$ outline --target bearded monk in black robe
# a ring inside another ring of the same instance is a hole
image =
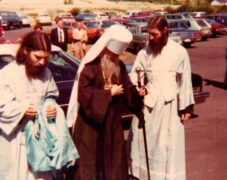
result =
[[[144,89],[138,89],[131,83],[125,66],[123,62],[119,60],[119,56],[122,52],[122,43],[125,47],[126,42],[117,41],[113,40],[116,35],[108,35],[109,39],[95,58],[91,60],[86,59],[81,62],[88,61],[84,66],[78,78],[78,98],[79,106],[72,136],[80,156],[77,169],[72,173],[75,180],[128,180],[128,174],[127,159],[125,147],[124,134],[122,123],[122,117],[124,106],[126,105],[132,109],[130,110],[140,111],[140,109],[145,91]],[[117,27],[117,31],[124,27]],[[93,46],[93,53],[97,53]],[[128,33],[128,30],[122,29]]]

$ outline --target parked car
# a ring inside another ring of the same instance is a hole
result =
[[[194,18],[198,18],[205,17],[206,16],[206,12],[202,11],[197,11],[195,12],[191,12],[190,15]]]
[[[80,62],[80,61],[66,52],[55,46],[52,46],[52,50],[48,67],[51,71],[56,82],[57,86],[59,90],[59,97],[57,101],[63,109],[65,113],[67,110],[69,99],[71,94],[72,88],[76,75]],[[6,65],[10,62],[14,60],[15,58],[16,53],[19,47],[18,43],[10,43],[12,44],[6,43],[8,44],[2,43],[4,44],[0,44],[0,70]],[[196,92],[194,94],[197,103],[203,103],[209,95],[209,92],[203,91],[202,86],[201,76],[196,76],[196,78],[191,78],[193,79],[191,80],[196,79],[196,82],[191,84],[198,86],[198,87],[199,88],[193,87],[196,88]],[[131,118],[133,114],[131,113],[127,107],[124,108],[124,113],[122,117],[123,119],[127,120]],[[130,73],[132,67],[130,64],[127,69]]]
[[[83,12],[79,13],[75,16],[75,20],[78,21],[85,21],[94,20],[92,21],[96,20],[96,15],[91,13],[81,13]]]
[[[88,40],[89,42],[93,42],[97,40],[100,35],[98,31],[96,29],[88,27],[84,24],[84,28],[85,28],[87,32]],[[75,25],[76,27],[77,25],[77,23],[73,23],[75,24],[67,25],[63,26],[67,29],[68,35],[68,43],[72,43],[72,31]],[[51,33],[51,28],[45,28],[44,31],[48,34],[50,35]]]
[[[139,10],[131,10],[127,11],[123,14],[122,18],[127,19],[131,17],[132,16],[138,15],[136,14],[141,11]]]
[[[215,20],[217,22],[223,25],[225,29],[226,33],[227,31],[227,13],[225,12],[223,13],[219,13],[207,15],[206,18]]]
[[[206,25],[206,23],[202,20],[204,19],[186,19],[188,20],[184,20],[188,26],[188,29],[191,30],[196,30],[200,32],[202,36],[202,40],[207,40],[207,38],[211,36],[211,31],[210,27]]]
[[[145,23],[149,22],[149,20],[153,17],[155,16],[150,15],[148,16],[141,16],[131,17],[128,19],[130,23],[139,23],[144,22]]]
[[[111,18],[111,20],[121,24],[123,25],[127,25],[129,23],[129,19],[117,18]]]
[[[176,19],[188,19],[192,18],[189,12],[178,12],[176,13],[170,13],[164,14],[165,17],[170,20],[173,19],[171,20]]]
[[[72,14],[71,13],[63,12],[61,13],[59,13],[57,17],[56,16],[55,21],[57,18],[61,18],[63,21],[65,25],[70,25],[75,23],[75,20]]]
[[[1,20],[0,22],[0,38],[3,37],[4,33],[5,33],[3,27],[1,23]]]
[[[103,29],[100,25],[100,22],[98,21],[85,21],[83,22],[86,27],[87,33],[87,34],[91,34],[92,33],[94,35],[91,39],[91,35],[90,38],[88,35],[88,41],[92,43],[96,41],[104,32],[104,27]]]
[[[94,13],[96,14],[96,20],[105,20],[109,19],[109,16],[106,14],[102,12],[98,12]]]
[[[40,24],[45,25],[52,25],[52,20],[50,16],[46,13],[39,13],[36,18],[36,22],[37,20]]]
[[[179,33],[182,39],[182,44],[186,47],[190,47],[190,45],[194,43],[196,41],[198,41],[202,39],[202,35],[201,35],[200,31],[196,30],[190,30],[187,25],[184,21],[185,20],[168,20],[169,30],[170,33]]]
[[[29,16],[23,15],[18,16],[20,17],[22,24],[23,27],[30,27],[31,25],[31,18],[27,17]]]
[[[16,28],[14,27],[21,28],[22,26],[22,22],[20,18],[17,14],[16,12],[12,11],[0,11],[0,17],[1,23],[4,29],[10,30],[12,27]]]
[[[133,24],[129,24],[125,27],[132,33],[133,37],[133,39],[129,46],[129,49],[136,53],[141,49],[145,47],[148,41],[147,23],[131,23]],[[175,33],[170,33],[169,36],[171,38],[175,41],[180,44],[182,43],[181,36],[179,34]]]
[[[110,27],[111,26],[115,24],[121,24],[115,21],[109,20],[103,20],[102,22],[101,20],[101,24],[100,27],[104,29],[105,31],[105,29]]]
[[[106,15],[110,18],[109,19],[116,17],[117,17],[117,13],[113,11],[106,11],[102,13]]]
[[[212,36],[221,35],[225,34],[226,32],[227,34],[227,28],[226,30],[224,25],[219,23],[212,19],[205,19],[205,22],[210,26],[212,34]]]

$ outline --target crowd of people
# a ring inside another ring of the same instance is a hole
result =
[[[194,101],[192,87],[190,62],[188,54],[185,48],[168,38],[168,23],[164,16],[158,16],[148,21],[148,31],[149,37],[147,46],[138,53],[130,74],[129,75],[124,64],[119,57],[124,52],[133,38],[131,32],[121,25],[114,25],[107,29],[86,54],[86,46],[87,38],[82,26],[78,23],[78,29],[73,30],[73,49],[74,55],[82,60],[78,69],[73,88],[66,117],[60,107],[56,102],[58,95],[58,90],[52,75],[47,66],[51,49],[51,42],[67,52],[67,45],[68,35],[61,19],[57,19],[57,28],[53,29],[50,37],[42,31],[42,27],[34,28],[34,32],[29,33],[22,39],[21,44],[16,56],[16,61],[8,64],[0,72],[0,76],[5,78],[0,80],[0,142],[1,146],[0,157],[0,180],[52,179],[83,180],[126,180],[130,179],[151,180],[182,180],[186,179],[184,123],[189,120],[193,110]],[[125,143],[124,132],[122,125],[122,110],[124,105],[128,105],[134,114],[127,143]]]

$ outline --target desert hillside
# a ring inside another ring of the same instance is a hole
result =
[[[144,2],[143,0],[136,2],[131,2],[129,1],[127,2],[119,0],[119,2],[116,2],[104,0],[74,0],[74,1],[73,5],[65,5],[63,4],[63,0],[13,0],[3,0],[1,1],[0,2],[0,10],[10,10],[21,11],[27,13],[31,13],[46,12],[48,13],[55,14],[55,12],[64,11],[68,11],[73,8],[78,8],[82,10],[82,11],[87,10],[101,11],[108,10],[112,10],[122,12],[132,9],[154,10],[162,10],[169,5],[161,5],[150,3]]]

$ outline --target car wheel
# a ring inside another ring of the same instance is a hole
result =
[[[207,37],[202,37],[202,41],[206,41],[207,39]]]
[[[8,23],[6,29],[9,30],[11,29],[11,25],[12,24]]]
[[[191,45],[191,43],[185,43],[184,41],[183,45],[184,47],[189,48]]]
[[[20,30],[23,26],[21,21],[18,26],[18,27]]]

